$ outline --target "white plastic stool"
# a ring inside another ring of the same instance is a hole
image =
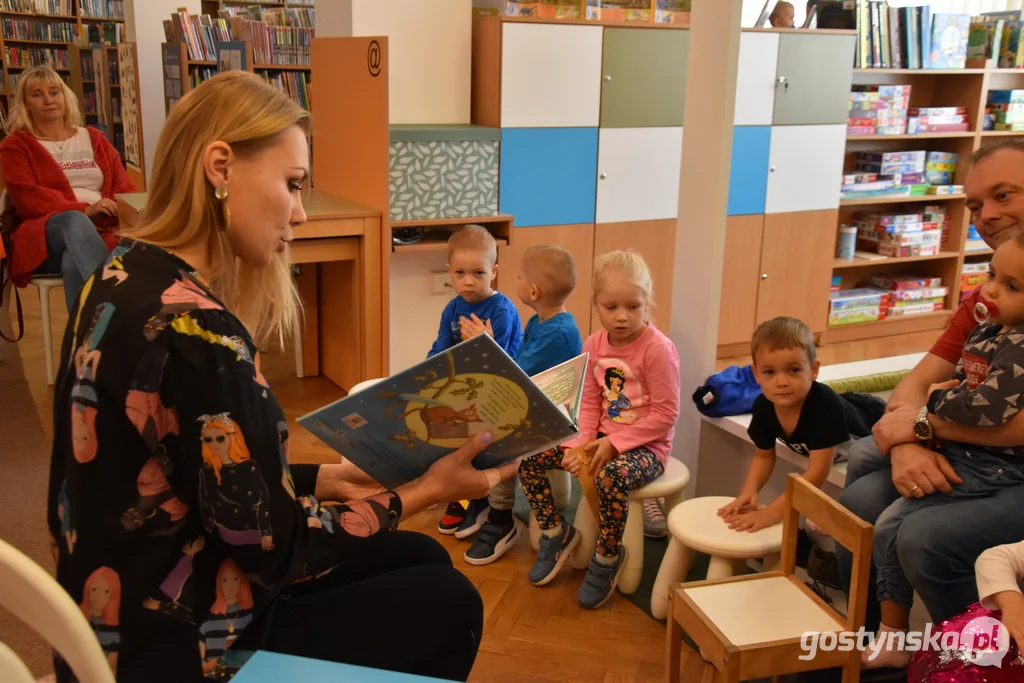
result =
[[[626,564],[616,585],[622,594],[633,594],[639,585],[643,568],[643,500],[665,497],[666,514],[682,502],[683,491],[690,481],[689,469],[679,460],[669,457],[663,474],[646,486],[631,491],[628,514],[622,544],[627,550]],[[585,496],[581,499],[574,526],[581,537],[571,559],[574,569],[585,569],[595,553],[599,531],[597,514],[591,510]]]
[[[374,379],[369,379],[354,385],[348,393],[349,395],[357,393],[374,385],[384,380],[386,378],[376,378]]]
[[[52,342],[52,335],[49,296],[50,290],[57,287],[63,287],[63,279],[59,276],[51,276],[39,275],[31,278],[29,283],[38,289],[43,337],[44,357],[46,365],[46,374],[48,385],[52,386],[55,382],[54,374],[54,365]]]
[[[717,514],[718,509],[732,501],[733,497],[717,496],[692,499],[681,503],[666,516],[671,539],[655,581],[652,597],[652,615],[658,620],[667,616],[669,588],[684,579],[692,567],[695,550],[710,555],[707,580],[725,578],[739,574],[747,559],[764,558],[764,570],[769,571],[778,566],[782,543],[783,527],[782,522],[755,532],[735,531]]]

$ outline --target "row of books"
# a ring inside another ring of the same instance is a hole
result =
[[[857,250],[854,254],[870,260],[876,255],[883,258],[906,258],[937,255],[948,239],[950,222],[944,205],[929,205],[913,212],[875,213],[856,213],[853,217],[857,232]]]
[[[7,81],[8,93],[15,93],[17,89],[17,86],[21,76],[21,71],[8,72]],[[58,73],[69,87],[71,86],[70,78],[70,74],[65,72]]]
[[[191,16],[184,9],[175,12],[170,19],[163,22],[167,42],[186,42],[190,61],[213,61],[217,59],[217,43],[235,40],[247,41],[252,43],[255,62],[261,64],[292,65],[308,65],[310,61],[310,49],[314,31],[314,9],[297,9],[279,10],[265,15],[270,21],[254,21],[240,14],[227,19],[225,15],[213,18],[209,15]]]
[[[509,16],[529,16],[543,18],[600,20],[620,22],[659,23],[674,23],[680,20],[679,14],[689,12],[691,8],[691,0],[496,0],[478,0],[474,4],[475,8],[490,8]]]
[[[212,61],[216,59],[216,50],[215,43],[219,41],[231,41],[232,33],[228,20],[220,17],[215,19],[206,13],[198,16],[190,14],[183,8],[172,14],[170,19],[162,21],[167,42],[183,42],[188,46],[189,59],[193,61]]]
[[[1024,90],[990,90],[988,94],[983,123],[983,130],[1024,131]]]
[[[910,107],[911,94],[913,89],[912,85],[854,85],[850,95],[847,128],[847,135],[911,135],[944,132],[964,132],[970,129],[966,107]]]
[[[59,22],[19,19],[4,17],[0,23],[2,27],[2,35],[5,40],[32,40],[77,43],[81,38],[80,24],[69,22]]]
[[[237,20],[234,29],[236,39],[250,42],[253,47],[254,61],[259,64],[290,65],[309,65],[311,61],[311,45],[314,34],[314,28],[277,26],[272,26],[264,22],[243,20]]]
[[[855,60],[856,67],[863,68],[953,69],[965,67],[971,18],[969,15],[932,13],[931,6],[906,7],[904,2],[891,8],[886,0],[856,0],[856,15],[858,38]]]
[[[8,11],[70,16],[74,14],[74,6],[72,0],[2,0],[0,6],[3,10]]]
[[[290,97],[294,101],[308,111],[311,109],[311,86],[307,72],[281,72],[259,71],[258,73],[266,80]]]
[[[828,320],[829,327],[877,321],[890,318],[912,316],[944,310],[949,288],[943,285],[941,278],[900,274],[874,273],[868,275],[852,289],[841,289],[841,276],[833,277]]]
[[[69,51],[65,49],[43,48],[15,48],[4,46],[4,62],[9,67],[19,67],[46,66],[56,69],[68,69],[70,66]]]
[[[78,0],[80,7],[80,14],[82,17],[124,20],[124,4],[123,0]]]

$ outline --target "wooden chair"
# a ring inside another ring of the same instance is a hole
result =
[[[667,680],[671,683],[680,681],[681,631],[689,635],[727,683],[833,667],[843,667],[843,683],[854,683],[860,679],[860,650],[853,648],[849,652],[817,650],[813,659],[803,660],[802,634],[855,632],[864,624],[871,558],[873,527],[851,513],[825,494],[794,473],[789,475],[786,491],[787,512],[784,521],[781,567],[779,571],[720,579],[679,584],[671,589],[667,629]],[[854,555],[848,614],[846,620],[794,575],[799,514],[813,521]]]
[[[0,539],[0,605],[29,627],[41,635],[64,659],[80,681],[91,683],[114,683],[114,677],[109,663],[90,624],[80,608],[49,573],[24,554]],[[24,677],[14,660],[17,656],[6,650],[0,654],[0,680],[5,682],[22,680],[14,676]]]

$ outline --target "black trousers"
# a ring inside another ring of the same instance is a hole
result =
[[[475,662],[483,627],[483,603],[474,585],[454,567],[446,550],[432,538],[418,533],[398,531],[363,539],[339,569],[316,581],[297,585],[251,625],[233,647],[245,650],[265,650],[279,653],[465,682]]]

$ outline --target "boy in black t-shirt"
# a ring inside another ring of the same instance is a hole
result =
[[[785,509],[784,496],[779,497],[766,507],[758,508],[758,494],[770,477],[776,461],[775,446],[777,439],[793,451],[809,458],[809,466],[802,476],[817,487],[822,485],[835,461],[838,446],[850,440],[845,408],[841,399],[831,388],[815,381],[821,364],[816,358],[813,335],[805,324],[793,318],[780,317],[762,323],[753,334],[751,349],[755,375],[763,393],[755,400],[748,432],[756,449],[743,489],[736,499],[717,511],[734,530],[753,532],[782,521]]]

